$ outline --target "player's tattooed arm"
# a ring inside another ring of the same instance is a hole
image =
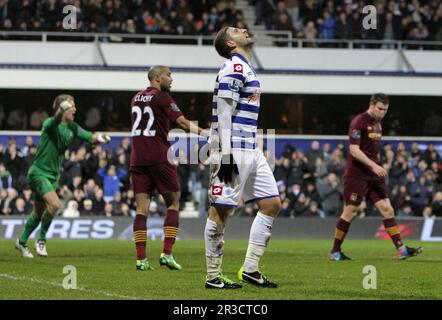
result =
[[[368,158],[366,154],[360,150],[360,146],[355,144],[350,144],[350,148],[349,149],[351,156],[366,166],[378,176],[383,178],[387,176],[387,171],[381,166],[369,158]]]
[[[199,135],[207,137],[209,136],[209,132],[207,129],[203,129],[199,127],[196,123],[187,119],[183,116],[179,116],[176,120],[177,125],[187,132],[196,133]]]

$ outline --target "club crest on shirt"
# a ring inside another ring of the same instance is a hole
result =
[[[361,137],[361,131],[356,129],[353,129],[351,133],[351,137],[354,139],[360,139]]]
[[[243,66],[240,64],[234,64],[233,67],[234,72],[237,73],[241,73],[242,75],[243,71]]]
[[[351,193],[350,197],[350,201],[356,202],[358,199],[358,194],[353,192],[354,193]]]

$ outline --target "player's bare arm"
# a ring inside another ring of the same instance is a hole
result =
[[[374,162],[373,160],[369,159],[365,153],[361,151],[360,146],[355,144],[351,144],[349,148],[351,156],[357,160],[362,163],[375,173],[378,177],[382,177],[383,178],[387,176],[387,173],[385,169]]]
[[[187,132],[196,133],[201,136],[208,137],[210,134],[209,130],[201,128],[194,123],[183,116],[179,116],[176,120],[177,125],[181,128],[187,131]]]

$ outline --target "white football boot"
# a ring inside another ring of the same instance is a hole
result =
[[[48,256],[46,248],[46,241],[40,240],[39,240],[35,242],[35,252],[36,252],[38,256],[42,257],[46,257]]]
[[[19,242],[19,239],[17,239],[15,244],[15,248],[19,251],[21,252],[23,258],[28,258],[30,259],[34,258],[34,257],[30,251],[28,245],[24,245]]]

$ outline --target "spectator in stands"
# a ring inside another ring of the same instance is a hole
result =
[[[309,208],[310,200],[310,199],[306,197],[304,193],[300,193],[294,205],[294,210],[295,216],[302,216],[306,215]]]
[[[335,23],[336,25],[335,19],[331,14],[329,11],[325,10],[321,19],[318,19],[319,31],[319,37],[325,39],[335,39]]]
[[[112,217],[114,213],[114,209],[112,204],[111,202],[107,202],[107,204],[106,202],[104,206],[104,210],[103,212],[106,217]]]
[[[89,198],[85,198],[82,203],[82,208],[80,211],[80,215],[83,216],[90,216],[94,215],[93,205],[93,201]]]
[[[80,213],[78,209],[78,205],[77,201],[73,200],[70,200],[68,203],[67,208],[63,210],[62,215],[63,217],[68,218],[78,218],[80,215]]]
[[[397,216],[400,217],[404,218],[405,217],[413,217],[415,214],[411,205],[409,204],[404,204],[398,211]]]
[[[13,188],[10,188],[6,190],[6,196],[2,199],[4,200],[2,204],[2,213],[5,215],[11,215],[14,209],[15,201],[18,195],[17,190]]]
[[[17,199],[16,197],[15,203],[13,206],[11,214],[14,215],[27,215],[31,213],[33,208],[32,205],[33,204],[26,203],[26,202],[22,197],[18,197]]]
[[[95,180],[91,179],[88,179],[84,185],[83,188],[84,193],[85,197],[90,198],[90,199],[94,197],[95,191],[97,187]]]
[[[417,183],[413,183],[410,187],[411,203],[415,212],[420,212],[422,211],[424,207],[428,205],[430,196],[431,196],[431,192],[428,186],[425,176],[421,176],[418,180],[418,182]]]
[[[427,206],[423,209],[422,214],[422,216],[425,218],[432,218],[433,216],[432,210],[432,206]]]
[[[101,177],[103,182],[104,196],[104,202],[111,202],[114,198],[116,193],[120,191],[120,184],[123,177],[127,175],[127,170],[120,168],[117,170],[115,165],[110,165],[106,172],[106,168],[100,168],[98,171],[99,176]]]
[[[10,214],[6,211],[8,210],[5,210],[6,206],[5,207],[7,197],[8,197],[7,189],[0,189],[0,215],[5,215]]]
[[[318,35],[318,32],[316,27],[313,21],[308,21],[305,28],[304,33],[306,39],[308,40],[312,40],[317,39]],[[314,47],[317,45],[313,43],[310,43],[306,45],[309,47]]]
[[[432,211],[431,216],[438,217],[442,217],[442,192],[440,191],[434,194],[431,205]]]
[[[26,157],[30,153],[30,149],[37,146],[34,143],[33,137],[31,136],[27,136],[25,139],[25,144],[23,147],[19,148],[19,155],[22,157]]]
[[[329,172],[333,172],[338,176],[343,176],[344,170],[346,165],[346,161],[342,153],[342,149],[336,148],[333,152],[327,165],[327,171]]]
[[[318,180],[317,185],[317,189],[319,194],[323,200],[322,206],[327,216],[335,216],[339,214],[342,207],[343,187],[335,173],[329,173],[326,178]]]
[[[335,27],[335,31],[336,39],[350,39],[351,37],[351,25],[345,12],[339,12],[339,17],[336,23]]]
[[[8,117],[7,120],[7,124],[9,128],[9,129],[16,130],[27,130],[28,123],[27,122],[27,117],[26,113],[23,109],[23,107],[18,107],[20,108],[15,109],[10,112]]]
[[[309,204],[308,208],[304,213],[302,216],[303,217],[324,218],[326,217],[325,212],[320,209],[318,203],[315,201],[311,201]]]
[[[101,123],[101,112],[99,108],[95,106],[91,107],[87,111],[85,119],[85,127],[90,130],[96,130]]]
[[[46,110],[45,110],[40,106],[30,114],[30,129],[35,130],[40,130],[42,126],[43,121],[49,117],[49,115]]]
[[[104,200],[103,195],[104,197],[103,191],[104,190],[100,188],[96,188],[95,193],[93,200],[93,204],[94,212],[96,215],[103,215],[104,213],[104,208],[106,203]]]
[[[4,189],[8,189],[12,188],[12,177],[10,172],[8,171],[3,163],[0,163],[0,190]]]
[[[32,190],[31,190],[29,185],[26,185],[22,192],[23,199],[25,200],[26,204],[27,205],[31,205],[32,207],[34,200],[33,202],[33,197]]]
[[[6,168],[10,173],[12,177],[12,186],[17,187],[19,183],[19,179],[26,174],[22,170],[22,158],[19,156],[15,139],[14,138],[9,140],[9,144],[3,160]]]
[[[285,198],[282,202],[281,209],[279,216],[284,217],[289,217],[293,218],[294,216],[294,210],[291,205],[291,202],[289,198]]]
[[[304,179],[310,178],[311,174],[308,167],[308,160],[300,150],[292,152],[290,167],[290,171],[288,177],[288,185],[297,184],[301,185],[304,183]]]

